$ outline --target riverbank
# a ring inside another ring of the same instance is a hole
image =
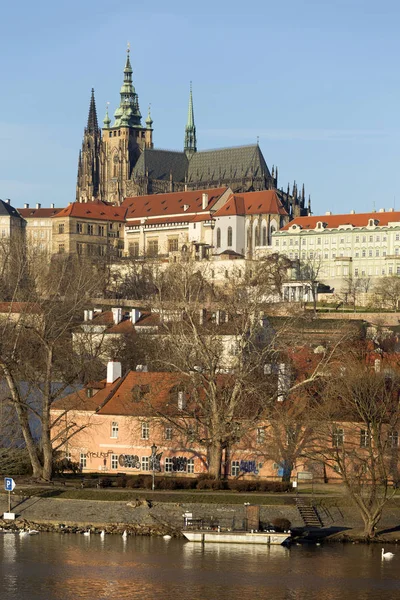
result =
[[[184,513],[191,513],[193,518],[215,523],[226,529],[242,527],[245,516],[244,503],[248,501],[247,497],[234,498],[236,503],[217,503],[213,494],[213,502],[198,502],[182,501],[182,496],[176,495],[176,501],[171,501],[171,494],[166,497],[169,501],[158,501],[152,497],[151,493],[138,495],[132,492],[122,500],[67,499],[69,498],[30,496],[13,496],[13,510],[16,514],[16,521],[0,521],[0,527],[7,529],[37,529],[41,531],[62,531],[66,533],[78,533],[90,529],[95,533],[104,529],[107,533],[121,534],[126,529],[130,535],[161,536],[167,534],[180,537]],[[258,496],[257,500],[260,507],[260,522],[271,523],[277,518],[284,518],[290,520],[292,530],[307,541],[314,541],[318,538],[326,541],[357,542],[362,541],[362,522],[358,514],[345,497],[330,498],[324,499],[325,505],[324,528],[311,531],[304,526],[295,504],[295,497],[267,496],[263,498]],[[383,542],[400,542],[400,503],[393,501],[388,505],[380,524],[379,539]],[[6,495],[2,494],[0,498],[0,513],[8,509]]]

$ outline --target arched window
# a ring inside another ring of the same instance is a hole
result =
[[[263,226],[262,231],[262,245],[265,246],[267,245],[267,227],[265,226]]]
[[[216,237],[217,235],[217,244],[216,242],[217,248],[219,248],[221,247],[221,232],[220,228],[217,228]]]
[[[258,226],[256,226],[254,232],[254,246],[257,247],[260,245],[260,241],[259,230]]]
[[[247,241],[247,248],[249,249],[251,245],[251,231],[249,226],[247,229],[246,243]]]
[[[233,234],[232,227],[228,227],[227,234],[227,246],[230,247],[232,246],[233,238]]]

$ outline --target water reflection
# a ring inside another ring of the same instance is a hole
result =
[[[174,539],[167,542],[161,539],[128,537],[124,542],[121,536],[107,535],[104,540],[93,534],[90,539],[77,535],[47,534],[20,539],[15,534],[0,535],[0,600],[99,600],[103,599],[178,600],[265,600],[268,596],[278,600],[397,600],[400,591],[399,556],[389,562],[381,563],[380,547],[368,546],[337,545],[316,547],[246,546],[235,544],[197,544]]]

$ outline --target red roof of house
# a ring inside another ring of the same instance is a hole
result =
[[[77,202],[71,203],[65,208],[61,210],[58,214],[53,216],[60,217],[76,217],[80,218],[113,221],[125,221],[127,209],[123,207],[108,206],[101,202],[95,201],[97,202],[81,203]]]
[[[183,220],[191,220],[185,218],[185,213],[190,214],[201,212],[208,214],[211,209],[227,189],[225,186],[220,188],[216,188],[201,190],[176,192],[134,197],[125,199],[122,206],[128,209],[127,215],[127,219],[140,219],[146,217],[161,217],[171,215],[182,215]],[[203,194],[208,194],[208,204],[205,212],[202,207],[202,198]],[[185,212],[184,205],[189,206]]]
[[[286,215],[288,214],[281,203],[275,190],[262,190],[264,191],[251,192],[240,194],[232,194],[227,201],[214,215],[215,217],[237,215],[262,214]]]
[[[318,222],[324,223],[326,227],[332,229],[337,228],[342,225],[350,225],[354,227],[367,227],[370,219],[373,219],[378,226],[386,226],[391,222],[400,222],[400,212],[371,212],[369,213],[349,214],[309,216],[299,217],[285,225],[281,230],[287,230],[295,224],[299,226],[303,229],[315,229]]]
[[[30,302],[0,302],[0,314],[19,313],[24,314],[39,314],[43,311],[39,304]]]
[[[48,218],[53,216],[57,214],[63,210],[62,208],[38,208],[40,209],[32,208],[24,208],[22,209],[17,209],[19,213],[24,219],[31,218]]]

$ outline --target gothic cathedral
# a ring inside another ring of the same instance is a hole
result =
[[[185,131],[183,151],[172,151],[156,149],[153,145],[153,122],[149,112],[143,127],[137,94],[132,81],[132,69],[128,47],[122,87],[120,91],[120,103],[114,114],[113,125],[107,110],[101,131],[98,124],[94,93],[92,88],[87,126],[84,131],[82,148],[79,154],[76,199],[79,203],[100,200],[119,206],[126,197],[158,193],[228,186],[236,193],[276,188],[284,207],[292,217],[310,214],[310,199],[306,207],[304,189],[299,193],[295,182],[291,194],[289,186],[285,192],[278,188],[278,169],[273,167],[271,174],[258,144],[204,151],[198,151],[195,126],[192,89],[190,88],[188,115]]]

